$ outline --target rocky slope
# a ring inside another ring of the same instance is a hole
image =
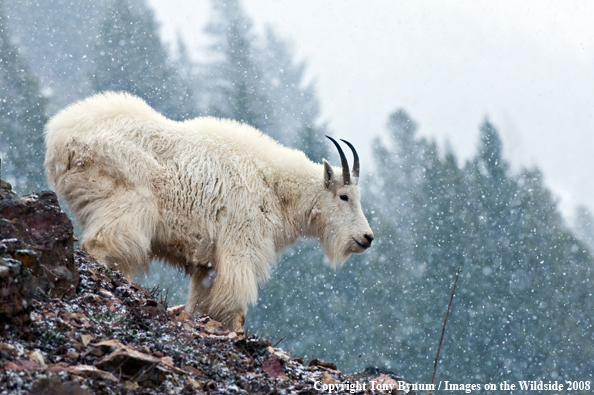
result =
[[[148,290],[128,281],[118,272],[104,268],[87,254],[73,248],[72,224],[59,207],[55,194],[48,191],[20,198],[10,191],[10,186],[2,181],[0,188],[0,394],[58,394],[62,395],[103,394],[220,394],[329,393],[375,393],[378,386],[395,387],[397,379],[392,373],[371,368],[351,378],[339,372],[334,364],[314,359],[307,364],[275,347],[267,340],[243,333],[230,332],[208,317],[193,317],[180,306],[168,307],[166,299],[159,289]]]

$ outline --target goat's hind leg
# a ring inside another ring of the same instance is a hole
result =
[[[151,254],[151,241],[155,232],[157,216],[154,205],[140,194],[133,190],[129,190],[122,194],[100,201],[93,202],[86,208],[90,214],[87,219],[83,239],[83,249],[87,251],[107,267],[121,271],[128,279],[132,279],[135,273],[148,271],[149,258]]]

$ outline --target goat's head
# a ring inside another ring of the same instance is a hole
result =
[[[349,142],[342,140],[352,151],[354,159],[353,168],[351,172],[345,155],[337,141],[327,136],[335,145],[340,155],[342,166],[342,172],[338,173],[326,160],[323,161],[324,181],[324,190],[316,209],[318,234],[327,256],[333,266],[343,263],[353,253],[362,253],[370,247],[374,237],[370,227],[364,215],[361,207],[359,190],[357,185],[359,177],[359,160],[356,150]]]

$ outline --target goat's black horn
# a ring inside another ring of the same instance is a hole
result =
[[[357,153],[353,145],[349,142],[343,139],[340,140],[344,142],[344,143],[348,145],[352,152],[353,153],[354,161],[352,172],[352,177],[355,178],[355,182],[358,183],[359,173],[360,168],[359,163],[359,158]]]
[[[327,136],[325,136],[333,142],[337,149],[339,153],[341,161],[343,178],[344,185],[349,185],[350,183],[350,173],[348,163],[344,153],[337,141],[332,138],[333,137]]]

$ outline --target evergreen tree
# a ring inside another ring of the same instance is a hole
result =
[[[141,97],[156,110],[173,119],[180,120],[194,117],[196,113],[193,94],[182,81],[177,72],[169,62],[167,54],[158,36],[156,23],[142,1],[134,11],[127,0],[115,0],[108,8],[100,26],[99,40],[93,49],[94,59],[92,78],[93,91],[100,92],[108,90],[125,91]]]
[[[45,95],[49,98],[49,113],[54,113],[69,104],[90,94],[90,88],[87,74],[92,56],[91,48],[98,33],[98,21],[105,10],[108,0],[82,1],[44,0],[20,0],[18,1],[5,1],[6,13],[10,16],[8,23],[11,31],[18,40],[21,54],[26,58],[31,70],[39,79]]]
[[[315,87],[313,83],[306,84],[304,80],[305,63],[296,64],[290,45],[275,34],[273,30],[269,28],[266,33],[264,48],[259,62],[262,66],[264,84],[271,108],[264,131],[275,138],[284,145],[302,150],[313,162],[320,163],[328,154],[328,142],[324,136],[328,134],[325,124],[319,124],[320,111],[319,104],[315,94]]]
[[[574,227],[579,238],[589,247],[591,252],[594,252],[594,216],[590,210],[584,205],[581,205],[577,207],[575,212]]]
[[[378,171],[372,181],[371,190],[371,198],[380,212],[377,225],[389,235],[390,243],[397,243],[400,250],[410,252],[401,256],[401,260],[411,262],[412,257],[410,253],[414,247],[415,220],[414,215],[417,205],[415,194],[422,182],[425,157],[429,145],[425,139],[417,139],[416,133],[418,126],[404,110],[400,109],[390,115],[387,124],[389,142],[385,145],[379,138],[374,141],[374,156]]]
[[[575,329],[576,320],[563,330],[558,323],[567,321],[559,316],[566,312],[569,318],[581,309],[572,313],[564,307],[573,298],[564,290],[569,282],[575,292],[586,292],[585,286],[592,275],[588,269],[591,256],[583,253],[576,240],[566,229],[551,196],[542,183],[542,178],[537,171],[527,171],[517,177],[511,177],[501,152],[502,148],[496,128],[486,122],[481,128],[481,142],[477,156],[465,169],[466,198],[469,209],[468,221],[456,233],[466,233],[467,239],[458,236],[457,245],[462,248],[462,267],[465,273],[456,302],[464,305],[447,325],[455,338],[464,339],[463,346],[449,347],[442,366],[444,373],[458,375],[464,372],[471,377],[483,377],[487,379],[501,366],[509,379],[518,379],[525,375],[541,376],[548,371],[567,372],[571,365],[562,362],[549,351],[553,349],[590,360],[589,354],[575,345],[584,335],[583,328]],[[460,369],[460,361],[471,357],[466,350],[472,350],[472,357],[486,361],[485,366],[466,364]],[[558,330],[552,333],[545,328],[556,322]],[[543,306],[550,306],[545,315],[540,316]],[[568,266],[577,265],[583,269],[568,270]],[[582,274],[565,277],[567,272]],[[431,245],[440,244],[438,240],[432,240]],[[481,279],[466,283],[465,279]],[[566,334],[559,338],[558,331]],[[527,366],[520,370],[517,366]]]
[[[252,30],[251,23],[242,10],[238,0],[212,1],[214,15],[206,30],[212,38],[212,44],[210,50],[213,59],[211,63],[206,66],[206,74],[205,78],[209,83],[208,89],[210,96],[208,114],[217,117],[233,119],[250,125],[262,130],[266,130],[269,108],[269,104],[264,90],[261,70],[258,65],[255,45],[256,37]]]
[[[495,180],[502,181],[505,177],[509,166],[503,159],[503,145],[498,133],[494,126],[486,118],[480,129],[480,144],[477,157],[478,162],[484,167],[487,176]]]
[[[205,93],[207,89],[207,85],[202,77],[204,74],[204,65],[191,59],[187,46],[182,37],[178,33],[177,42],[177,47],[176,56],[172,66],[177,70],[180,80],[184,82],[188,98],[193,97],[196,116],[202,114],[206,114],[209,106],[209,97]]]
[[[44,154],[43,128],[47,120],[45,113],[46,100],[40,95],[38,82],[21,56],[18,49],[10,42],[10,35],[6,23],[3,4],[0,0],[0,98],[0,154],[3,159],[3,176],[13,183],[16,189],[20,193],[30,192],[31,189],[40,190],[46,186],[43,166]]]

